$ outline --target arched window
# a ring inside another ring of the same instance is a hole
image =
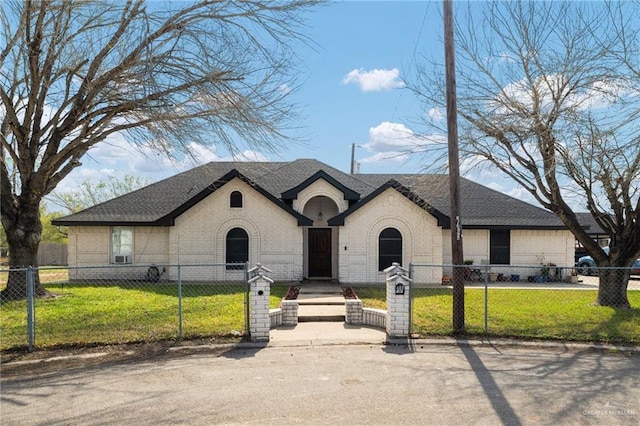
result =
[[[226,240],[226,263],[228,264],[225,269],[230,270],[242,269],[243,266],[228,265],[230,264],[239,263],[245,264],[248,260],[249,246],[249,240],[247,232],[241,228],[233,228],[227,233]]]
[[[394,262],[402,263],[402,237],[399,231],[394,228],[386,228],[380,233],[379,240],[379,271],[382,271],[388,267]]]
[[[241,192],[237,191],[233,191],[230,195],[230,207],[233,208],[242,208],[243,206],[243,197]]]

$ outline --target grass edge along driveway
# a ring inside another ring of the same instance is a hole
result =
[[[65,345],[113,344],[176,339],[179,331],[178,301],[175,284],[146,284],[142,286],[52,283],[45,286],[59,296],[51,299],[36,299],[36,347],[41,348]],[[591,290],[501,289],[490,289],[487,295],[487,327],[488,335],[532,339],[547,339],[640,345],[640,291],[628,291],[632,308],[624,310],[594,306],[596,292]],[[183,338],[242,335],[244,328],[244,283],[219,285],[185,284],[183,288],[182,309]],[[414,288],[412,332],[422,336],[451,334],[452,297],[450,288]],[[0,351],[26,346],[26,302],[4,302],[0,309]],[[471,335],[484,335],[485,299],[484,289],[465,289],[465,308],[466,330]],[[386,309],[385,290],[381,288],[355,288],[365,307]],[[270,308],[278,306],[287,289],[286,285],[274,285],[271,290]]]

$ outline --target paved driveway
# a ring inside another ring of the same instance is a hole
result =
[[[560,347],[546,348],[516,348],[505,346],[426,343],[418,347],[371,345],[303,346],[224,350],[159,356],[148,359],[81,367],[67,366],[65,370],[39,374],[29,377],[7,377],[2,380],[1,423],[7,425],[203,424],[408,424],[459,425],[618,424],[639,425],[640,419],[640,355]]]
[[[579,275],[579,282],[575,284],[565,283],[557,283],[553,282],[549,283],[537,283],[521,282],[517,283],[507,282],[491,282],[487,284],[491,288],[513,288],[552,289],[559,289],[563,290],[567,289],[576,290],[597,290],[599,285],[599,278],[596,276],[591,276]],[[628,283],[628,290],[640,290],[640,277],[636,276],[632,276]],[[482,282],[470,282],[465,284],[465,286],[471,288],[484,288],[485,284]]]

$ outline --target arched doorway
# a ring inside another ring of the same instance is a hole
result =
[[[306,216],[314,220],[313,226],[307,229],[306,240],[306,254],[307,278],[332,279],[337,267],[337,260],[336,251],[334,247],[337,242],[337,236],[333,227],[327,226],[327,220],[335,216],[339,213],[338,207],[333,200],[325,196],[317,196],[310,199],[305,205],[303,213]]]

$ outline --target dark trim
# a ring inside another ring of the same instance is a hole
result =
[[[275,204],[297,219],[298,226],[313,226],[313,220],[297,212],[291,207],[246,177],[235,168],[211,184],[174,210],[154,221],[146,221],[136,222],[128,221],[124,222],[114,221],[89,221],[85,222],[81,221],[76,221],[54,220],[51,224],[62,226],[112,226],[116,225],[121,226],[174,226],[176,218],[194,206],[208,196],[235,178],[240,179]]]
[[[344,226],[345,218],[347,217],[365,205],[386,190],[390,188],[394,189],[418,206],[436,218],[439,226],[447,229],[450,225],[449,217],[436,209],[420,197],[414,193],[408,188],[402,185],[395,180],[391,179],[364,198],[352,207],[340,214],[328,220],[327,224],[330,226]]]
[[[56,226],[146,226],[150,227],[159,226],[167,226],[157,224],[156,221],[151,222],[145,221],[103,221],[75,221],[57,220],[53,220],[51,223]]]
[[[567,226],[559,225],[555,226],[547,225],[486,225],[481,224],[477,225],[470,225],[463,222],[462,227],[464,229],[472,229],[495,230],[568,230]]]
[[[360,194],[352,190],[341,183],[324,171],[320,170],[300,184],[286,191],[281,194],[283,200],[288,200],[297,199],[298,194],[304,189],[312,184],[319,179],[323,179],[336,188],[343,192],[345,200],[360,200]]]

